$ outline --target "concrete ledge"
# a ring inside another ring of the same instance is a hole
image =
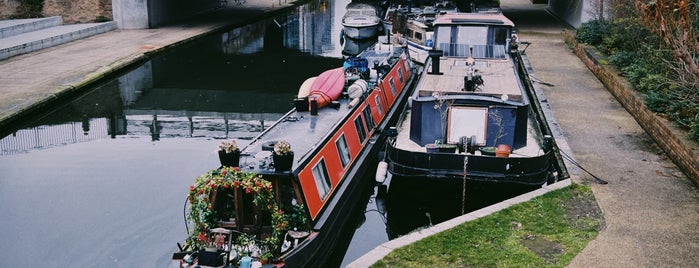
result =
[[[52,17],[35,19],[23,19],[4,21],[0,22],[0,39],[12,36],[30,32],[52,27],[60,25],[63,23],[61,16],[56,16]]]
[[[0,60],[54,46],[95,35],[113,30],[117,28],[116,22],[110,21],[111,22],[98,23],[80,24],[57,26],[10,37],[3,39],[0,43]]]
[[[582,61],[590,69],[612,94],[636,120],[639,124],[654,140],[672,160],[696,185],[699,185],[699,158],[697,154],[698,144],[686,138],[686,132],[674,126],[673,123],[658,116],[645,106],[642,96],[622,77],[617,69],[610,65],[605,64],[596,57],[594,53],[595,49],[576,42],[573,31],[565,31],[564,36],[565,42],[573,47],[575,53]]]

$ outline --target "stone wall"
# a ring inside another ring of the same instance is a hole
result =
[[[91,22],[113,20],[112,9],[112,0],[44,0],[44,4],[42,13],[43,17],[61,16],[64,23],[70,24],[73,23],[86,23]],[[0,0],[0,20],[23,18],[21,12],[18,8],[20,5],[20,0]]]
[[[73,23],[84,23],[108,20],[112,20],[112,7],[111,0],[44,0],[43,15],[47,17],[54,16],[62,16],[64,23],[70,24]]]
[[[642,98],[620,74],[614,67],[609,65],[600,63],[596,58],[594,50],[595,49],[576,43],[574,35],[571,31],[566,31],[564,35],[566,43],[572,45],[576,54],[598,78],[605,86],[655,141],[666,153],[672,160],[696,185],[699,185],[699,156],[698,151],[699,145],[696,143],[686,138],[686,132],[676,127],[669,121],[657,115],[646,107]]]

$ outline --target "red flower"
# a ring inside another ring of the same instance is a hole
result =
[[[197,237],[198,240],[204,242],[206,242],[208,240],[205,234],[204,233],[203,231],[202,233],[200,233]]]
[[[240,168],[239,167],[235,167],[232,169],[236,172],[240,171]]]
[[[223,186],[225,189],[229,189],[230,187],[230,185],[228,184],[223,184]]]
[[[233,183],[234,187],[238,187],[240,184],[240,182],[238,181],[234,181]]]
[[[194,191],[195,190],[195,186],[193,185],[190,186],[190,191]]]
[[[253,190],[249,187],[248,186],[245,190],[246,194],[250,194],[252,191]]]
[[[221,175],[225,176],[227,172],[225,169],[223,171],[222,169]]]

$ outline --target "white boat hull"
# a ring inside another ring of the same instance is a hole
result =
[[[379,24],[375,24],[375,25],[356,27],[344,25],[343,27],[344,35],[349,38],[356,39],[365,39],[374,37],[378,35],[379,31]]]

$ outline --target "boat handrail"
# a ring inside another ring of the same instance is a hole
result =
[[[475,58],[498,59],[506,59],[508,54],[504,44],[489,44],[485,45],[479,44],[446,43],[439,42],[437,45],[438,49],[442,50],[444,53],[443,57],[467,57],[471,56]]]
[[[245,152],[248,147],[254,143],[262,138],[265,134],[276,127],[274,126],[276,126],[282,122],[286,121],[288,117],[296,111],[296,109],[292,108],[274,123],[269,127],[263,131],[258,135],[254,138],[245,146],[241,149],[241,152]]]

